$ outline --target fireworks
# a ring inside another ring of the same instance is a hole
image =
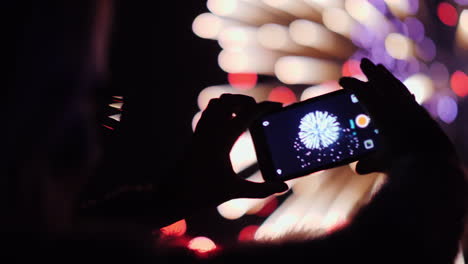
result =
[[[306,115],[301,119],[299,129],[300,127],[299,137],[301,141],[307,148],[312,149],[320,149],[325,148],[334,143],[338,139],[339,135],[340,125],[337,121],[337,117],[327,112],[317,111],[310,113]]]

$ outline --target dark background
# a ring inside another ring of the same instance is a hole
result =
[[[185,1],[181,3],[167,4],[168,0],[158,4],[136,1],[116,1],[116,13],[113,37],[111,43],[111,88],[113,95],[124,95],[132,105],[127,107],[135,112],[132,117],[139,120],[137,125],[154,134],[154,142],[156,149],[164,150],[159,157],[169,161],[185,147],[187,139],[192,132],[191,123],[194,114],[198,111],[197,100],[198,93],[204,88],[215,83],[226,83],[226,77],[217,65],[217,43],[213,41],[208,41],[198,38],[192,31],[191,26],[194,18],[199,14],[207,11],[205,1]]]

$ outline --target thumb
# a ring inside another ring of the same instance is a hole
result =
[[[287,184],[281,181],[275,182],[265,182],[261,183],[248,181],[244,179],[239,194],[238,193],[239,198],[265,198],[269,196],[278,193],[286,192],[289,188]]]
[[[366,83],[355,78],[351,77],[342,77],[341,79],[340,77],[339,83],[343,88],[352,92],[358,92],[366,86]]]
[[[339,81],[339,83],[344,89],[356,94],[357,97],[366,104],[372,101],[373,97],[375,97],[375,93],[374,89],[369,89],[371,88],[368,83],[359,80],[351,77],[342,77]]]
[[[263,102],[259,103],[252,106],[244,108],[243,111],[238,111],[236,118],[233,119],[232,129],[239,131],[243,131],[256,119],[267,113],[282,107],[282,104],[280,103],[268,101]]]

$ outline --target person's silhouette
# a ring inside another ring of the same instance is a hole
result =
[[[284,241],[256,242],[218,251],[209,258],[199,258],[185,248],[165,247],[163,243],[154,249],[155,259],[160,260],[218,263],[234,263],[247,260],[334,263],[352,262],[367,263],[452,263],[457,252],[463,229],[466,206],[466,184],[457,154],[450,140],[422,106],[418,104],[408,89],[382,65],[376,65],[364,58],[360,66],[368,79],[367,83],[347,76],[339,80],[344,88],[353,92],[366,107],[380,129],[384,145],[381,151],[370,157],[359,161],[356,167],[357,174],[365,174],[378,171],[388,174],[388,181],[369,203],[360,210],[346,228],[317,239],[291,242]],[[256,103],[250,96],[225,94],[219,98],[211,100],[196,127],[190,151],[180,163],[180,170],[174,174],[181,178],[181,184],[168,189],[153,189],[153,199],[132,201],[136,203],[159,204],[162,200],[171,202],[177,209],[159,216],[172,221],[183,218],[204,208],[210,208],[230,199],[245,197],[262,197],[287,190],[287,185],[280,183],[250,183],[238,177],[231,168],[229,153],[235,141],[256,117],[263,112],[280,106],[276,103],[268,102]],[[119,207],[117,202],[113,207],[117,212]]]

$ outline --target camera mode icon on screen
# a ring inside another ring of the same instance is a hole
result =
[[[364,141],[364,146],[366,149],[370,149],[374,148],[374,143],[372,139],[368,139]]]

